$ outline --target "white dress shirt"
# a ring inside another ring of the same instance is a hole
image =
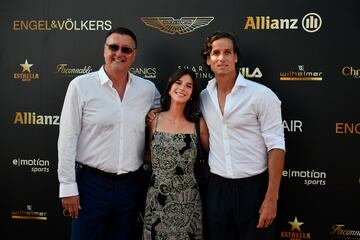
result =
[[[60,197],[79,195],[75,175],[75,161],[106,172],[121,174],[136,170],[142,165],[145,139],[145,117],[150,109],[160,107],[160,94],[153,83],[129,73],[129,79],[122,102],[102,66],[99,71],[76,77],[68,86],[61,115],[58,143],[58,174],[60,185]]]
[[[281,111],[281,102],[273,92],[265,86],[255,82],[247,80],[240,73],[231,91],[226,97],[223,113],[222,115],[217,95],[217,87],[215,78],[210,81],[205,89],[201,93],[201,110],[209,129],[209,138],[210,144],[209,163],[211,172],[226,178],[242,178],[256,175],[264,172],[267,168],[267,152],[272,149],[276,148],[285,150],[284,130],[282,122]]]

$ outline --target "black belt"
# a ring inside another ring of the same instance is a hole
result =
[[[267,181],[268,177],[268,171],[266,171],[257,175],[243,178],[229,179],[231,178],[225,178],[216,174],[212,173],[211,172],[210,177],[216,179],[221,182],[232,184],[232,183],[237,184],[253,184],[258,182]]]
[[[96,168],[88,166],[78,162],[76,162],[76,167],[79,168],[83,169],[92,173],[96,175],[105,177],[110,179],[117,180],[128,178],[134,175],[135,175],[136,172],[137,171],[120,174],[106,172]]]

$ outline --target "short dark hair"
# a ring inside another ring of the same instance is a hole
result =
[[[183,76],[186,75],[190,75],[191,78],[193,82],[193,85],[192,94],[185,106],[184,112],[185,118],[189,121],[194,122],[198,121],[199,117],[200,117],[199,102],[199,89],[195,73],[192,70],[185,68],[181,69],[179,69],[174,72],[170,77],[165,90],[161,96],[160,102],[161,102],[162,111],[166,111],[169,110],[171,102],[171,97],[169,94],[169,92],[173,84]]]
[[[236,38],[234,34],[227,32],[216,31],[205,39],[202,51],[201,53],[203,62],[207,68],[209,72],[213,74],[213,73],[210,67],[207,63],[207,59],[210,54],[210,53],[212,50],[212,43],[217,40],[223,38],[227,38],[231,40],[233,44],[233,48],[234,52],[237,56],[239,59],[239,47],[238,47]],[[236,70],[238,73],[239,64],[239,60],[236,64]]]
[[[134,41],[135,45],[135,48],[137,48],[137,40],[136,36],[131,30],[124,27],[119,27],[117,28],[112,29],[106,34],[105,41],[111,34],[116,33],[122,35],[127,35],[131,37]]]

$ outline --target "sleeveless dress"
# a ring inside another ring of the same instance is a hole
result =
[[[146,240],[185,240],[202,239],[202,209],[200,196],[194,173],[194,167],[197,151],[196,146],[197,136],[194,134],[177,134],[155,131],[151,145],[151,159],[153,172],[148,190],[145,209],[143,239]]]

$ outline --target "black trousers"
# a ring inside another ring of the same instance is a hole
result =
[[[260,174],[252,177],[239,179],[230,179],[224,178],[215,174],[211,173],[209,182],[207,198],[207,223],[209,239],[214,240],[224,239],[229,240],[269,240],[275,238],[274,223],[267,228],[261,229],[256,228],[259,218],[259,210],[264,198],[267,189],[268,177],[267,172]]]

